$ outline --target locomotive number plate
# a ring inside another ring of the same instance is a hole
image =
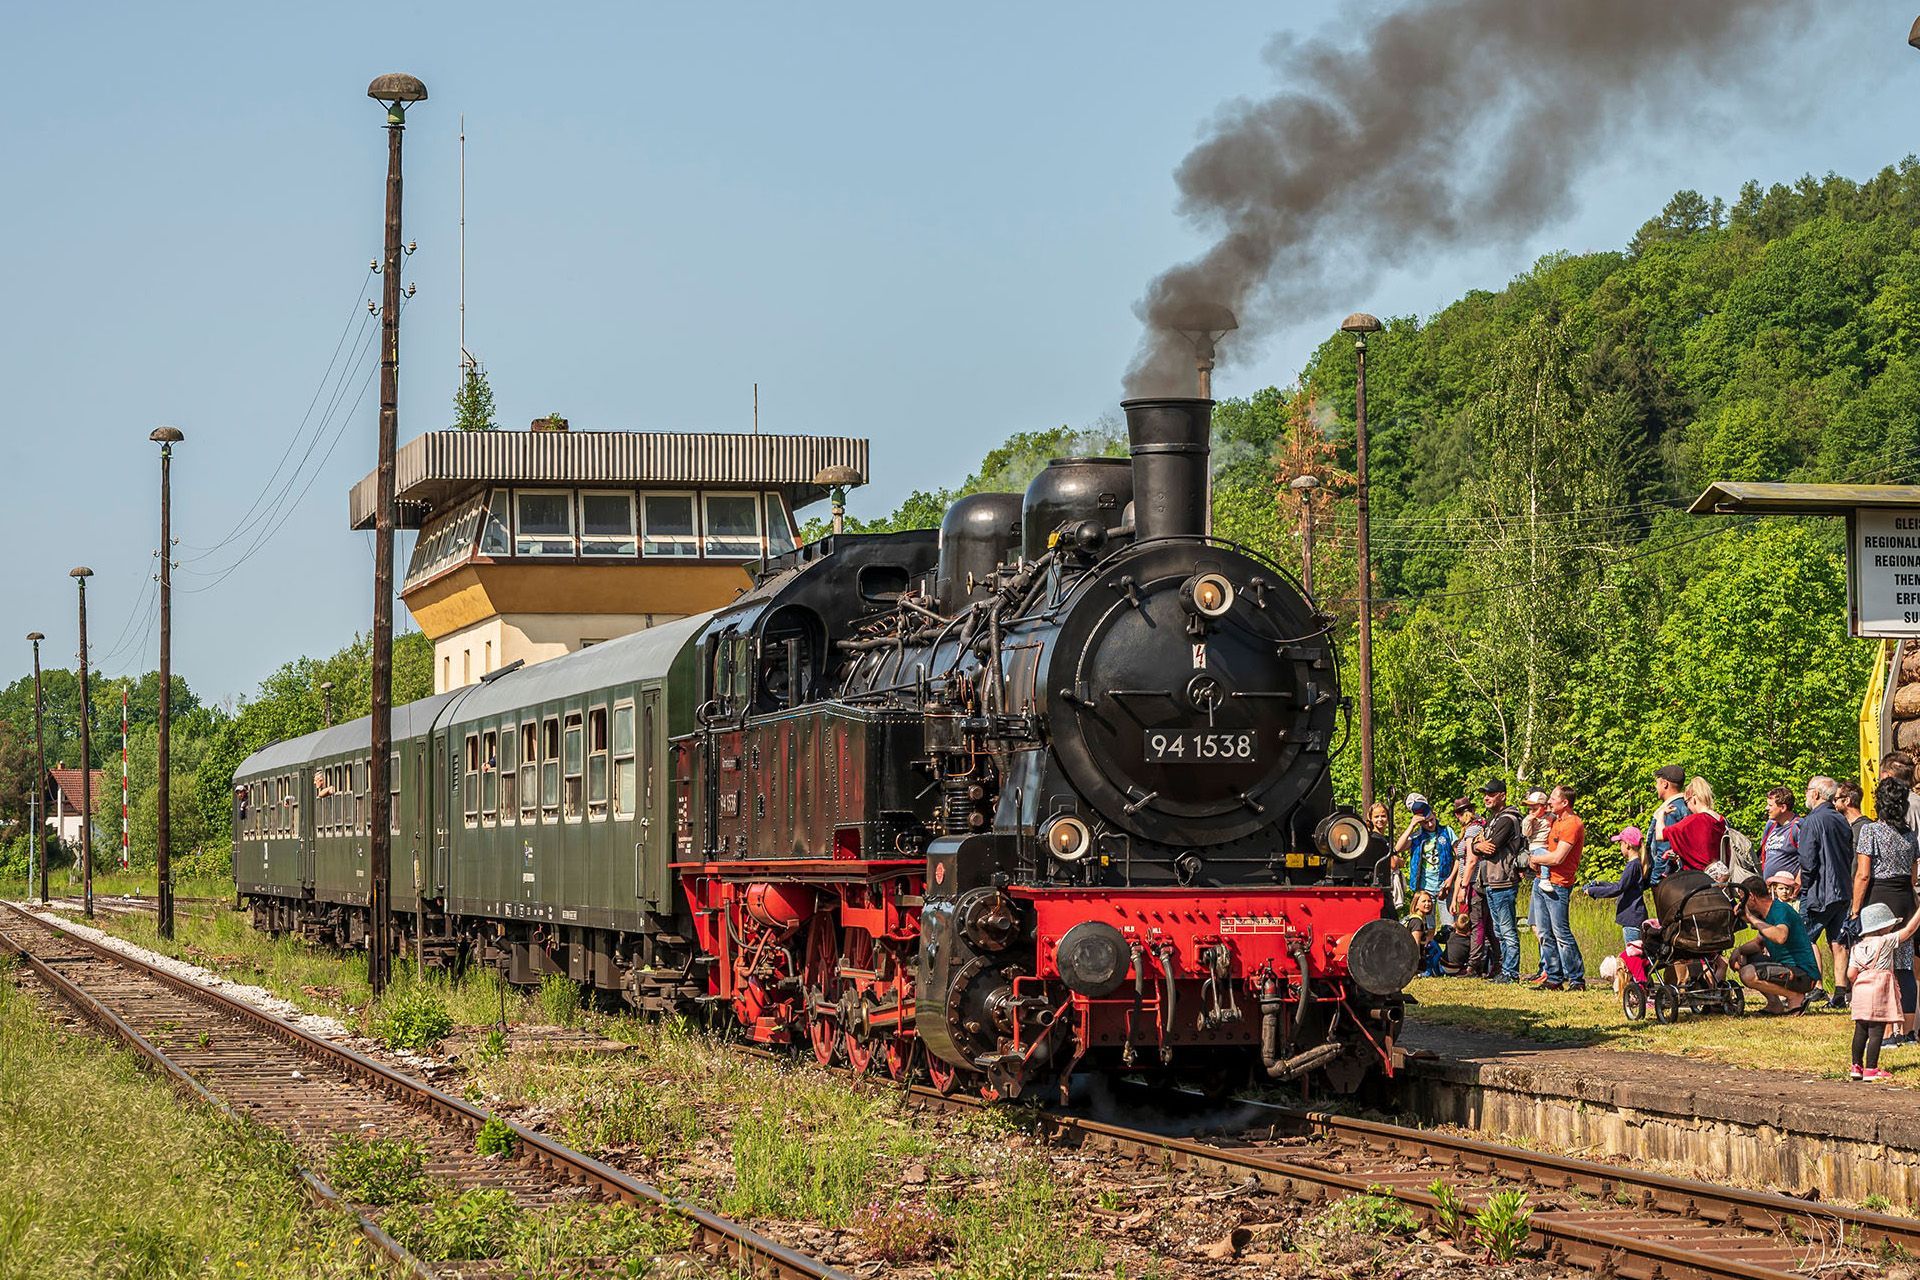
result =
[[[1150,763],[1183,763],[1247,762],[1258,760],[1258,739],[1254,732],[1189,731],[1185,732],[1152,730],[1145,735],[1145,758]]]

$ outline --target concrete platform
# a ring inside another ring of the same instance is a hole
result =
[[[1410,1021],[1402,1043],[1413,1056],[1401,1092],[1402,1105],[1426,1122],[1453,1124],[1524,1145],[1600,1158],[1683,1168],[1692,1175],[1793,1194],[1857,1202],[1882,1195],[1896,1211],[1920,1212],[1920,1089],[1826,1079],[1804,1073],[1731,1067],[1675,1055],[1547,1045],[1514,1037]]]

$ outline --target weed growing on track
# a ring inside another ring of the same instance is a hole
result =
[[[357,1203],[380,1206],[400,1204],[425,1199],[433,1192],[433,1185],[425,1173],[425,1152],[417,1142],[399,1138],[339,1136],[329,1149],[323,1173],[331,1186],[342,1195]]]
[[[1475,1241],[1486,1248],[1492,1259],[1503,1263],[1512,1261],[1524,1246],[1529,1235],[1532,1213],[1525,1192],[1515,1187],[1494,1193],[1473,1219]]]
[[[0,1274],[12,1280],[71,1280],[99,1276],[345,1277],[366,1275],[370,1254],[345,1222],[314,1210],[295,1174],[292,1148],[276,1135],[187,1104],[139,1068],[130,1054],[58,1029],[8,981],[0,981]]]
[[[691,1225],[627,1205],[582,1204],[543,1209],[520,1209],[506,1192],[495,1189],[473,1189],[457,1194],[445,1193],[425,1204],[404,1206],[387,1214],[382,1225],[419,1257],[429,1262],[501,1259],[510,1275],[569,1274],[568,1262],[586,1258],[623,1258],[628,1264],[625,1275],[645,1276],[660,1256],[685,1251],[692,1237]]]
[[[506,1122],[496,1117],[488,1117],[476,1135],[475,1152],[482,1156],[500,1155],[509,1157],[513,1152],[515,1137],[513,1130]]]
[[[424,982],[410,981],[396,984],[383,994],[372,1016],[372,1028],[377,1038],[390,1049],[426,1051],[442,1042],[453,1028],[454,1018],[441,994],[445,984],[430,979]]]
[[[545,1022],[554,1026],[571,1027],[579,1021],[582,1005],[580,985],[560,974],[550,974],[543,976],[536,998],[536,1005]]]

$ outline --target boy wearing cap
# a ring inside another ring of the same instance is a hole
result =
[[[1431,896],[1433,917],[1428,922],[1437,928],[1451,924],[1453,916],[1449,906],[1453,881],[1453,839],[1451,830],[1440,823],[1426,797],[1414,791],[1408,795],[1405,806],[1414,817],[1394,845],[1394,853],[1410,853],[1408,869],[1408,888],[1410,893],[1425,891]]]
[[[1685,773],[1681,765],[1675,764],[1656,769],[1654,778],[1657,805],[1652,822],[1652,863],[1649,887],[1670,871],[1676,870],[1670,844],[1666,837],[1666,828],[1689,816],[1690,808],[1684,795]]]

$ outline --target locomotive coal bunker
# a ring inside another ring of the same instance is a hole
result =
[[[402,795],[400,811],[449,837],[397,908],[426,951],[496,963],[518,982],[556,971],[617,991],[642,1009],[694,1008],[734,1022],[750,1038],[904,1076],[924,1066],[938,1085],[1006,1097],[1080,1069],[1143,1069],[1204,1083],[1311,1078],[1350,1091],[1377,1068],[1390,1072],[1415,945],[1385,909],[1388,849],[1354,814],[1333,807],[1328,768],[1345,716],[1330,625],[1282,569],[1208,534],[1210,400],[1150,399],[1125,402],[1131,459],[1057,459],[1020,495],[985,492],[956,501],[938,531],[831,535],[768,563],[749,592],[713,614],[641,633],[395,712],[402,792],[429,775],[467,789],[467,823],[432,818],[433,789]],[[308,767],[352,752],[352,725],[271,747],[241,767],[235,870],[260,924],[352,939],[365,922],[350,891],[331,904],[310,878],[296,890],[244,810],[251,780],[267,774],[304,788]],[[580,875],[536,876],[532,869],[570,833],[546,822],[545,740],[613,711],[617,758],[623,700],[630,765],[603,806],[612,858],[630,837],[636,865],[628,878],[583,853]],[[487,790],[489,769],[509,780],[520,741],[522,826],[509,832],[514,803]],[[646,706],[636,749],[631,703]]]

